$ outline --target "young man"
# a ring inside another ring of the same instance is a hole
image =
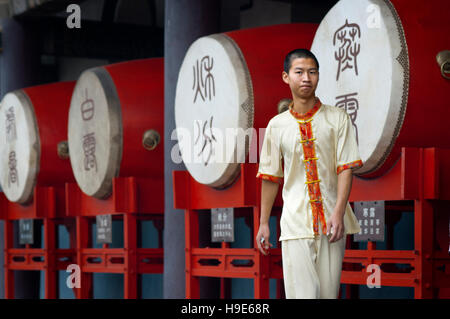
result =
[[[260,227],[256,239],[260,251],[266,256],[270,246],[269,216],[280,184],[284,180],[284,184],[282,192],[284,204],[280,223],[281,231],[283,270],[286,298],[337,298],[338,294],[345,246],[345,234],[351,234],[360,232],[359,224],[348,202],[352,181],[352,169],[358,168],[362,165],[351,120],[345,111],[336,107],[322,104],[315,94],[319,78],[319,64],[316,58],[308,49],[297,49],[287,54],[281,79],[290,87],[293,100],[288,110],[272,118],[268,123],[261,152],[259,169],[257,177],[262,178]]]

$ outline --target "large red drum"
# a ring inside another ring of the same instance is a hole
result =
[[[248,161],[257,163],[258,144],[255,133],[259,133],[259,128],[265,128],[272,117],[276,115],[278,102],[283,98],[292,96],[289,88],[282,80],[283,62],[287,53],[296,48],[310,48],[317,26],[313,24],[288,24],[242,30],[202,37],[195,41],[187,51],[179,73],[176,91],[175,108],[175,118],[177,130],[178,142],[183,161],[192,177],[198,182],[216,188],[224,188],[231,184],[240,172],[240,163]]]
[[[155,58],[125,62],[91,69],[83,72],[76,84],[70,106],[68,132],[68,142],[71,155],[70,160],[77,183],[85,194],[101,199],[108,197],[112,191],[112,178],[117,177],[126,177],[131,176],[154,179],[160,182],[163,189],[164,165],[164,150],[162,140],[164,117],[164,75],[162,58]]]
[[[58,144],[67,140],[67,115],[69,110],[71,97],[75,82],[62,82],[57,83],[26,88],[7,93],[2,100],[0,107],[0,129],[2,140],[0,144],[0,180],[2,189],[9,201],[24,204],[32,201],[35,186],[62,186],[67,182],[74,181],[69,161],[66,159],[67,153],[58,155]]]
[[[340,0],[328,13],[321,23],[315,36],[312,48],[320,63],[320,79],[317,92],[323,102],[346,109],[350,116],[357,134],[360,153],[365,166],[355,172],[364,177],[377,177],[386,172],[399,158],[402,147],[450,147],[450,133],[447,122],[449,104],[448,97],[450,83],[444,71],[450,66],[450,58],[446,65],[437,63],[437,55],[450,47],[450,24],[448,16],[450,9],[450,0],[432,0],[428,1],[416,0]]]

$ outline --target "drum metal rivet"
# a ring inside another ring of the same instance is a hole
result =
[[[156,130],[151,129],[144,132],[143,137],[142,143],[144,148],[150,151],[150,150],[154,150],[161,140],[160,135]]]
[[[57,153],[59,158],[64,159],[68,159],[70,155],[69,153],[69,149],[68,142],[66,141],[62,141],[57,144]]]
[[[436,59],[439,66],[440,66],[441,74],[445,79],[449,79],[450,81],[450,50],[442,50],[444,51],[440,51],[436,56]]]

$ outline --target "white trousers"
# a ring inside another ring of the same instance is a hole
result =
[[[345,246],[345,236],[340,240],[330,244],[327,236],[321,234],[313,239],[300,239],[286,240],[282,241],[282,257],[285,292],[287,299],[335,299],[338,297]]]

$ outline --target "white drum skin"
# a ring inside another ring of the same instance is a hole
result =
[[[431,1],[369,0],[341,0],[329,11],[318,28],[311,50],[318,58],[320,65],[320,79],[317,92],[323,103],[345,108],[349,114],[356,130],[363,167],[355,171],[359,176],[370,178],[377,177],[388,171],[400,157],[401,147],[450,147],[450,132],[443,120],[438,114],[448,113],[448,100],[443,93],[448,92],[450,83],[441,76],[439,67],[436,62],[436,54],[448,47],[450,27],[448,16],[450,9],[450,2],[442,0]]]
[[[78,185],[85,194],[100,199],[105,199],[112,194],[113,178],[130,176],[146,178],[153,178],[163,185],[164,164],[162,135],[164,118],[163,65],[162,58],[129,61],[91,69],[84,71],[78,80],[72,97],[69,115],[68,136],[69,148],[72,154],[71,159],[72,168]],[[149,151],[143,146],[143,137],[148,129],[159,134],[161,142],[153,149]]]
[[[0,104],[0,130],[3,141],[0,145],[0,182],[5,195],[9,201],[25,205],[31,203],[35,186],[64,186],[64,183],[74,181],[69,161],[58,156],[58,143],[66,140],[67,115],[70,104],[70,99],[75,82],[62,82],[26,88],[7,93]]]
[[[187,52],[179,72],[175,101],[175,119],[179,145],[183,160],[191,176],[199,183],[220,189],[230,186],[240,174],[240,164],[246,162],[257,163],[259,129],[264,129],[271,118],[277,114],[277,105],[280,100],[291,96],[289,88],[282,80],[283,62],[287,53],[298,48],[310,48],[317,26],[316,24],[289,24],[242,30],[202,37],[194,42]]]

